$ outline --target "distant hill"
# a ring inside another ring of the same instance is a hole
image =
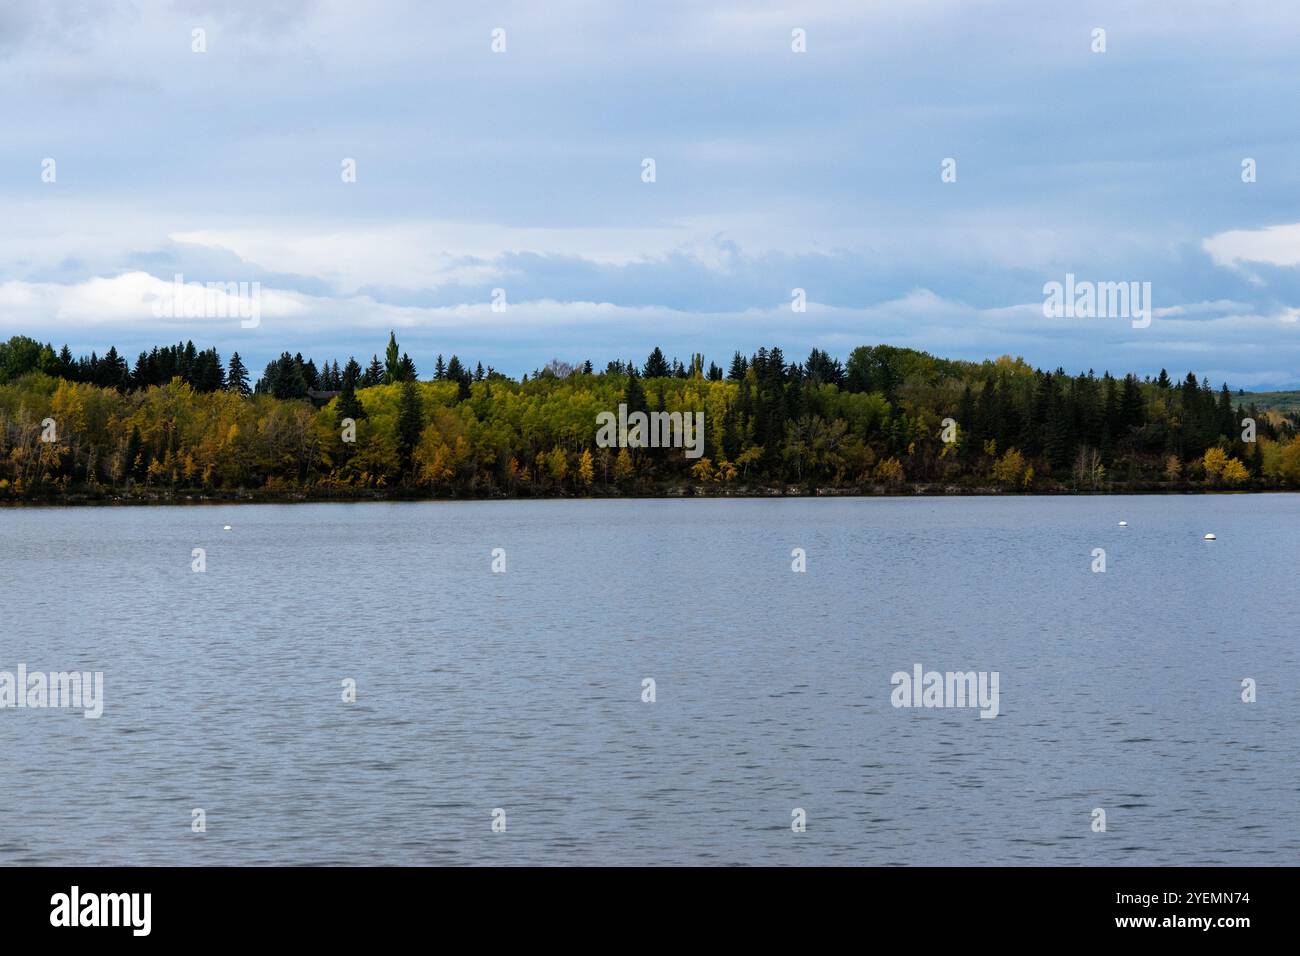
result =
[[[1239,394],[1234,393],[1233,400],[1235,405],[1248,406],[1253,402],[1260,410],[1275,410],[1283,414],[1295,412],[1300,412],[1300,389],[1290,391],[1258,392],[1246,392]]]

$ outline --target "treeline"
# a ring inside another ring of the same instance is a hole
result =
[[[1300,488],[1298,416],[1260,411],[1190,373],[1184,379],[1038,370],[1010,357],[975,364],[884,345],[857,348],[843,361],[817,349],[801,362],[787,360],[780,347],[734,355],[725,369],[697,354],[684,364],[656,349],[641,363],[616,359],[597,372],[590,361],[571,364],[556,360],[516,381],[480,364],[436,357],[432,379],[421,381],[415,364],[391,335],[382,359],[317,362],[284,352],[251,387],[238,354],[223,364],[214,349],[199,351],[190,343],[151,350],[128,371],[115,350],[80,360],[24,337],[0,345],[0,496],[12,498],[210,494],[345,496],[400,494],[449,496],[804,491],[880,492],[925,486],[930,490],[1099,491]],[[705,412],[702,456],[689,459],[680,448],[598,448],[596,416],[624,404],[630,412]]]
[[[255,392],[282,399],[307,398],[313,392],[341,391],[345,374],[353,374],[353,385],[361,388],[418,378],[417,367],[405,351],[399,355],[395,335],[391,334],[384,363],[375,354],[364,371],[352,358],[342,371],[337,360],[317,365],[314,360],[286,352],[271,362],[251,389],[248,369],[236,351],[225,366],[215,348],[198,351],[192,341],[141,352],[131,367],[113,346],[101,357],[96,354],[74,358],[66,343],[57,354],[51,345],[20,335],[0,344],[0,386],[35,370],[62,379],[126,392],[166,384],[177,378],[197,392],[233,391],[245,396]],[[435,379],[482,380],[486,375],[481,364],[471,376],[455,355],[448,364],[438,355]]]

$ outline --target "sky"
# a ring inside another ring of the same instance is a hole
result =
[[[1245,389],[1300,388],[1300,5],[1288,0],[1157,3],[934,0],[770,2],[336,2],[301,0],[147,3],[59,0],[0,8],[0,335],[25,334],[80,353],[139,350],[190,338],[259,368],[284,349],[322,360],[381,355],[391,329],[426,377],[440,352],[516,375],[561,360],[642,359],[656,345],[685,361],[696,351],[725,366],[733,352],[778,344],[792,360],[817,347],[843,358],[857,345],[887,343],[975,361],[1011,353],[1043,368],[1202,376]],[[1085,282],[1150,282],[1154,320],[1143,329],[1122,317],[1045,317],[1044,286],[1070,274]],[[156,307],[179,273],[188,282],[259,282],[259,323],[253,328],[228,315],[169,318]],[[793,309],[793,289],[804,289],[806,311]]]

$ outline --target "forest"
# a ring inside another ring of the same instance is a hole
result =
[[[432,378],[421,380],[415,363],[391,333],[382,359],[321,362],[285,351],[254,380],[237,352],[224,362],[215,349],[197,350],[192,342],[155,348],[130,363],[115,349],[80,357],[21,335],[0,344],[0,501],[68,501],[612,495],[1171,492],[1300,489],[1300,412],[1257,409],[1246,396],[1187,373],[1185,378],[1035,369],[1017,357],[963,362],[887,345],[856,347],[843,361],[815,348],[804,361],[788,361],[779,346],[733,356],[725,368],[695,353],[685,364],[655,348],[643,362],[614,360],[602,368],[556,360],[516,380],[480,363],[436,357]],[[624,403],[631,411],[704,412],[703,456],[689,459],[677,448],[598,448],[595,417]]]

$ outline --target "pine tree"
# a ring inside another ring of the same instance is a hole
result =
[[[1236,438],[1239,432],[1236,417],[1233,410],[1231,395],[1227,384],[1223,383],[1218,399],[1216,411],[1219,434],[1230,439]]]
[[[141,351],[137,359],[131,375],[131,383],[133,388],[145,388],[154,383],[148,353]]]
[[[336,410],[336,424],[340,424],[345,417],[358,421],[367,417],[364,407],[357,396],[355,391],[362,375],[360,366],[354,358],[350,358],[342,374],[341,388]]]
[[[100,365],[97,383],[103,387],[125,391],[129,385],[129,375],[125,360],[119,356],[115,347],[110,347]]]
[[[257,384],[256,391],[260,394],[268,394],[277,399],[298,399],[307,397],[308,384],[299,357],[292,356],[287,352],[283,352],[280,358],[268,364],[262,378]]]
[[[419,441],[424,423],[423,412],[418,385],[413,381],[407,380],[403,385],[398,409],[397,430],[397,444],[399,456],[404,470],[411,468],[412,454]]]
[[[384,384],[391,384],[402,381],[401,374],[401,361],[399,347],[395,339],[395,333],[390,330],[390,340],[386,349]]]
[[[647,379],[667,377],[671,374],[671,369],[661,349],[656,346],[648,357],[644,366],[642,376]]]
[[[644,412],[649,411],[645,392],[634,368],[629,370],[628,379],[625,389],[623,400],[627,407],[628,413],[639,411]]]
[[[185,344],[181,359],[179,373],[184,381],[191,383],[195,364],[197,357],[197,351],[193,342],[188,340]]]
[[[736,351],[731,362],[727,377],[730,380],[739,382],[744,379],[748,366],[747,360],[740,351]]]

